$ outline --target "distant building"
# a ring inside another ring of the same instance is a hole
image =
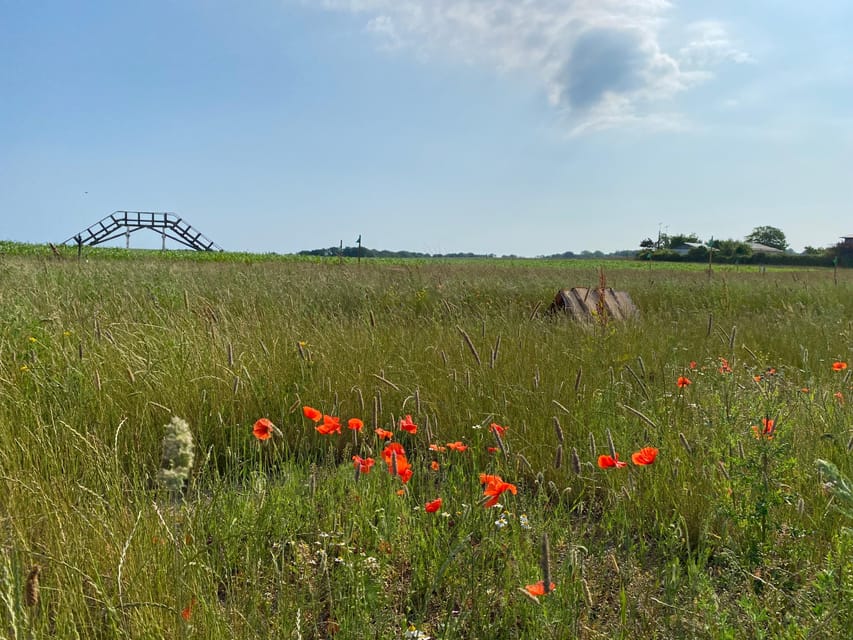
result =
[[[699,248],[705,246],[701,243],[686,242],[671,248],[671,250],[679,255],[684,256],[688,254],[691,250]]]
[[[841,245],[845,248],[849,248],[853,249],[853,235],[847,235],[841,237],[842,241]]]
[[[765,254],[784,254],[786,251],[760,243],[750,242],[752,243],[747,243],[751,249],[754,254],[762,253]]]

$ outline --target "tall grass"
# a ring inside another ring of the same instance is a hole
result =
[[[597,285],[597,265],[589,263],[398,263],[291,261],[48,260],[7,256],[0,263],[0,574],[4,575],[0,625],[12,637],[344,637],[402,637],[406,631],[443,638],[702,637],[842,637],[853,623],[853,544],[813,462],[823,458],[851,476],[850,371],[833,371],[832,362],[853,362],[853,279],[843,271],[837,285],[826,271],[675,270],[607,267],[608,284],[631,293],[642,314],[632,323],[576,323],[544,312],[559,287]],[[195,465],[180,500],[158,486],[162,431],[175,415],[188,421],[195,441]],[[355,480],[351,455],[378,457],[383,445],[373,436],[373,424],[396,432],[416,471],[406,490],[381,464]],[[301,414],[304,404],[343,418],[362,417],[364,432],[322,437]],[[596,456],[608,453],[608,433],[622,461],[645,445],[660,449],[653,466],[599,469]],[[483,508],[479,473],[497,474],[518,486],[518,495],[502,494],[500,508]],[[534,600],[522,588],[541,579],[542,535],[550,539],[550,574],[558,589]],[[260,444],[250,426],[262,415],[276,424],[284,436]],[[40,565],[40,603],[26,605],[27,575]],[[468,451],[430,452],[427,444],[467,443]],[[396,429],[405,414],[420,426],[415,436]],[[754,436],[763,419],[774,421],[773,438]],[[492,421],[509,427],[498,443],[488,428]],[[442,496],[441,513],[427,514],[424,503]]]

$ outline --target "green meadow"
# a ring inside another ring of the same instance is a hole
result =
[[[386,261],[148,252],[59,250],[60,257],[34,250],[0,254],[0,635],[11,638],[528,638],[844,638],[853,627],[853,493],[843,480],[853,476],[853,271],[728,268],[634,262],[504,260]],[[547,311],[559,288],[598,285],[602,272],[609,286],[628,292],[641,311],[638,319],[621,323],[600,316],[582,323]],[[185,436],[163,444],[173,416],[190,426],[192,455]],[[375,429],[390,430],[404,452],[389,456]],[[635,464],[631,455],[649,446],[658,450],[652,464]],[[257,439],[252,427],[263,417],[274,425],[267,440]],[[376,460],[369,472],[356,473],[352,456]],[[542,581],[554,590],[537,596],[525,588]],[[302,408],[312,407],[329,418],[316,424]],[[481,483],[481,474],[501,477],[504,485]],[[601,468],[615,453],[626,466]],[[414,434],[400,428],[407,415],[418,428]],[[494,507],[488,489],[503,486]],[[351,417],[364,422],[361,431],[348,428]]]

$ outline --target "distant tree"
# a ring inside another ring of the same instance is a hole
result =
[[[752,255],[752,250],[749,245],[744,242],[729,239],[727,240],[713,240],[708,244],[717,250],[716,256],[723,260],[737,260],[742,258],[746,258]]]
[[[772,226],[760,226],[753,229],[752,233],[747,236],[745,240],[749,242],[759,243],[782,250],[788,249],[788,244],[785,235],[780,229]]]
[[[818,248],[810,246],[806,246],[803,251],[803,255],[823,255],[828,251],[824,248]]]
[[[650,238],[646,238],[641,241],[641,242],[639,246],[644,249],[650,249],[655,248],[656,244],[656,242]]]

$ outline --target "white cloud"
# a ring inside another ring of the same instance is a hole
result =
[[[369,20],[366,26],[366,30],[380,39],[382,43],[382,47],[389,50],[399,49],[402,45],[402,41],[397,31],[392,18],[386,15],[381,15]]]
[[[751,56],[745,51],[736,46],[730,39],[725,26],[720,22],[708,20],[691,23],[687,28],[687,32],[690,36],[690,42],[679,50],[679,58],[683,64],[689,66],[710,67],[726,62],[732,62],[740,64],[754,62]]]
[[[423,58],[438,58],[491,68],[500,73],[522,73],[534,78],[573,132],[579,133],[618,126],[663,123],[673,120],[664,112],[666,100],[711,77],[710,68],[723,61],[746,62],[750,57],[730,42],[725,27],[717,21],[693,22],[687,30],[689,41],[675,56],[662,50],[659,37],[672,4],[665,0],[323,0],[303,3],[326,10],[362,15],[367,19],[365,29],[378,39],[383,49],[409,48]]]

